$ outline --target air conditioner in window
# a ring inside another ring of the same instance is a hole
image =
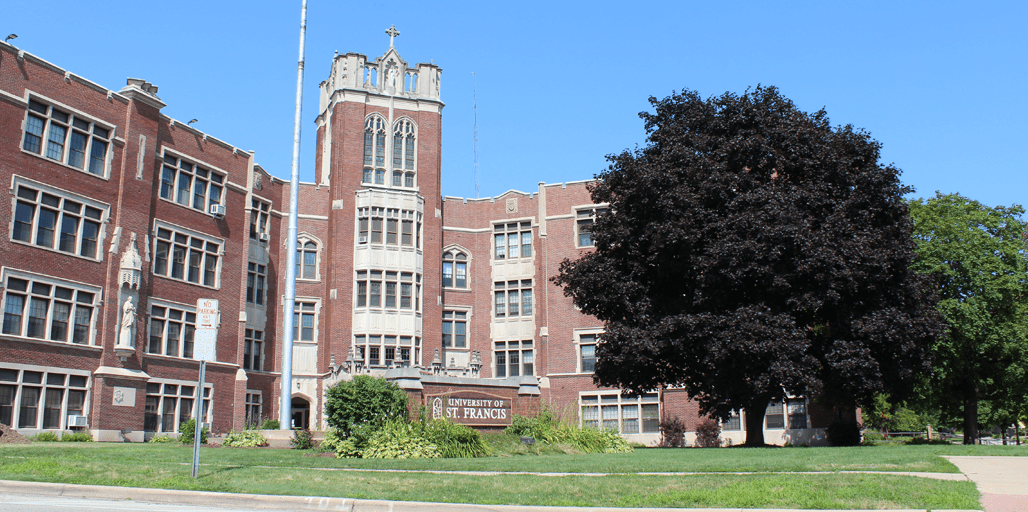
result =
[[[369,238],[365,235],[362,235],[358,237],[358,243],[364,244],[362,243],[367,243],[368,239]]]
[[[216,218],[220,218],[225,216],[226,212],[226,206],[218,204],[214,204],[209,206],[209,213]]]
[[[87,427],[87,417],[82,415],[68,415],[68,427]]]
[[[270,238],[268,233],[261,233],[257,236],[261,242],[268,242]]]

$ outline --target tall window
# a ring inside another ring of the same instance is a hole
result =
[[[85,198],[42,186],[23,184],[19,178],[15,178],[16,199],[14,208],[12,238],[14,240],[93,259],[99,258],[98,246],[101,225],[106,214],[107,206]]]
[[[465,311],[443,311],[442,337],[443,347],[450,348],[465,348],[468,346],[467,341],[467,321],[468,313]]]
[[[69,166],[100,176],[105,175],[105,166],[110,139],[111,129],[100,125],[94,121],[77,114],[71,114],[59,108],[30,99],[25,126],[23,149]]]
[[[413,122],[408,119],[403,119],[394,124],[393,139],[392,167],[393,171],[393,186],[413,187],[415,172],[416,128]]]
[[[504,317],[512,318],[522,316],[522,317],[533,316],[533,303],[532,280],[516,281],[498,282],[494,283],[495,317],[499,318]]]
[[[169,154],[165,154],[161,177],[160,196],[165,199],[207,213],[211,205],[221,204],[225,175],[204,168]]]
[[[156,235],[154,265],[154,273],[160,275],[210,287],[216,287],[220,244],[208,238],[176,228],[158,226]]]
[[[317,280],[319,276],[318,269],[318,244],[311,239],[305,236],[300,236],[297,243],[296,275],[297,279],[310,280]]]
[[[363,270],[356,272],[356,307],[362,308],[366,307],[396,310],[417,310],[419,305],[417,298],[420,293],[421,275],[408,272],[404,272],[373,270],[369,271]]]
[[[266,293],[266,281],[267,267],[250,261],[248,265],[246,302],[251,304],[264,305]]]
[[[78,344],[89,344],[92,337],[95,316],[101,296],[99,288],[86,288],[60,280],[27,274],[7,272],[5,277],[4,300],[3,334]]]
[[[532,238],[531,223],[527,221],[509,223],[494,225],[494,255],[495,259],[507,259],[528,258],[532,256]]]
[[[595,371],[596,355],[595,350],[598,339],[598,334],[579,334],[579,367],[581,372],[590,373]]]
[[[408,366],[420,364],[421,356],[421,339],[417,337],[384,335],[372,334],[374,335],[354,335],[354,344],[357,360],[366,367],[373,367]]]
[[[247,390],[246,394],[245,411],[245,420],[246,428],[258,428],[262,421],[262,392],[258,390]]]
[[[782,401],[775,401],[768,404],[765,415],[766,427],[768,429],[784,429],[785,425],[784,406]]]
[[[623,397],[618,393],[611,393],[593,394],[581,394],[580,398],[582,426],[615,430],[623,434],[654,433],[659,432],[660,414],[659,396],[655,393],[649,393],[634,397]]]
[[[303,342],[316,342],[317,308],[317,304],[313,302],[304,302],[298,301],[295,303],[294,316],[294,339]]]
[[[149,342],[147,352],[151,354],[158,354],[175,357],[193,358],[195,327],[196,329],[196,311],[183,309],[176,307],[155,304],[151,306]]]
[[[266,239],[268,236],[260,236],[269,234],[270,204],[255,198],[251,199],[251,213],[250,238],[256,240]]]
[[[412,210],[388,209],[380,207],[360,207],[358,211],[358,244],[382,244],[405,247],[416,247],[419,242],[419,235],[422,221],[421,214]]]
[[[375,184],[384,185],[386,149],[386,140],[385,121],[381,116],[374,115],[367,118],[365,126],[364,155],[364,174],[363,179],[364,183],[372,183],[372,176]]]
[[[194,417],[197,396],[195,383],[191,385],[180,381],[155,382],[151,380],[147,385],[144,412],[144,430],[150,432],[178,432],[181,426]],[[212,388],[208,385],[203,388],[202,422],[210,422],[210,405]]]
[[[66,419],[70,415],[84,415],[86,409],[88,376],[86,372],[71,370],[39,368],[39,370],[0,368],[0,423],[16,429],[21,428],[66,429],[71,428]]]
[[[243,369],[262,371],[264,359],[263,357],[264,351],[264,344],[263,331],[250,329],[245,329]]]
[[[502,378],[523,375],[533,375],[534,358],[533,345],[533,341],[529,340],[523,341],[494,342],[494,354],[496,365],[496,378]]]
[[[576,210],[576,219],[577,245],[580,247],[591,247],[595,245],[592,238],[592,228],[597,216],[605,213],[608,208],[600,207],[594,207]]]
[[[803,398],[788,399],[786,403],[788,418],[788,428],[793,429],[803,429],[807,428],[807,417],[806,400]]]
[[[443,286],[451,288],[468,288],[467,276],[468,256],[463,252],[455,248],[444,253],[443,258],[442,277],[443,275]]]

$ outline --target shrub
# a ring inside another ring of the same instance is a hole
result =
[[[225,438],[222,446],[229,447],[258,447],[267,446],[267,439],[256,430],[245,430],[240,432],[230,432]]]
[[[61,440],[64,442],[93,442],[94,440],[91,434],[87,432],[66,432],[62,434]]]
[[[55,442],[59,441],[59,437],[56,433],[52,432],[42,432],[31,438],[35,442]]]
[[[313,448],[314,444],[313,439],[313,435],[309,429],[305,428],[300,430],[295,430],[290,440],[290,443],[293,449],[299,449],[304,450]]]
[[[685,443],[684,438],[684,434],[686,431],[686,427],[683,421],[676,415],[659,422],[659,429],[661,434],[659,447],[684,447]]]
[[[454,423],[444,419],[438,419],[422,424],[426,438],[437,447],[442,457],[451,458],[472,458],[487,455],[490,451],[490,447],[484,440],[479,432],[465,425]]]
[[[388,421],[370,437],[366,447],[360,451],[360,455],[364,458],[400,459],[415,458],[434,458],[442,456],[439,449],[426,437],[422,429],[399,418],[395,418]]]
[[[334,428],[341,429],[344,434],[349,435],[357,426],[367,424],[377,427],[394,418],[407,418],[409,395],[393,383],[388,382],[384,379],[365,375],[359,375],[347,382],[341,382],[327,390],[326,411],[328,424]]]
[[[170,443],[176,441],[171,436],[165,435],[160,436],[154,436],[147,442],[152,443]]]
[[[280,424],[279,420],[275,419],[266,419],[261,423],[260,428],[262,430],[276,430],[280,429]]]
[[[943,439],[927,439],[923,437],[918,436],[910,439],[905,442],[905,444],[910,445],[948,445],[952,443]]]
[[[325,434],[324,440],[318,445],[318,450],[325,452],[335,452],[339,442],[345,439],[339,433],[337,429],[330,429]]]
[[[183,444],[190,444],[194,443],[195,437],[195,431],[196,423],[195,419],[190,419],[189,421],[180,425],[180,432],[179,441]],[[209,432],[209,428],[203,427],[201,431],[200,440],[200,444],[207,444],[207,439]]]
[[[834,446],[856,446],[860,444],[860,439],[861,427],[856,421],[836,420],[829,425],[826,430],[827,437],[830,443]]]
[[[721,426],[719,422],[711,418],[706,418],[701,421],[697,427],[697,434],[695,444],[698,447],[703,447],[707,448],[714,447],[720,447],[722,441],[720,437],[721,430]]]
[[[510,436],[518,437],[527,436],[535,438],[537,442],[553,445],[561,444],[586,453],[595,453],[632,451],[631,446],[615,431],[600,430],[592,427],[579,427],[561,419],[549,408],[544,408],[537,417],[527,417],[515,415],[510,426],[505,429],[504,433]]]

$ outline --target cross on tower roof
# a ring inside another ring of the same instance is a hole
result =
[[[395,29],[395,25],[391,25],[389,29],[385,31],[390,37],[390,47],[391,49],[394,45],[394,38],[399,35],[401,35],[399,31]]]

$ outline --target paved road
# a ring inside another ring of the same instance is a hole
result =
[[[982,496],[982,503],[986,512],[1028,512],[1028,457],[1008,456],[945,456],[948,460],[957,466],[977,487]]]
[[[0,512],[125,512],[129,511],[152,512],[252,512],[250,508],[229,508],[202,506],[168,503],[157,503],[122,500],[116,501],[110,500],[92,499],[64,496],[44,496],[13,494],[0,494]]]

